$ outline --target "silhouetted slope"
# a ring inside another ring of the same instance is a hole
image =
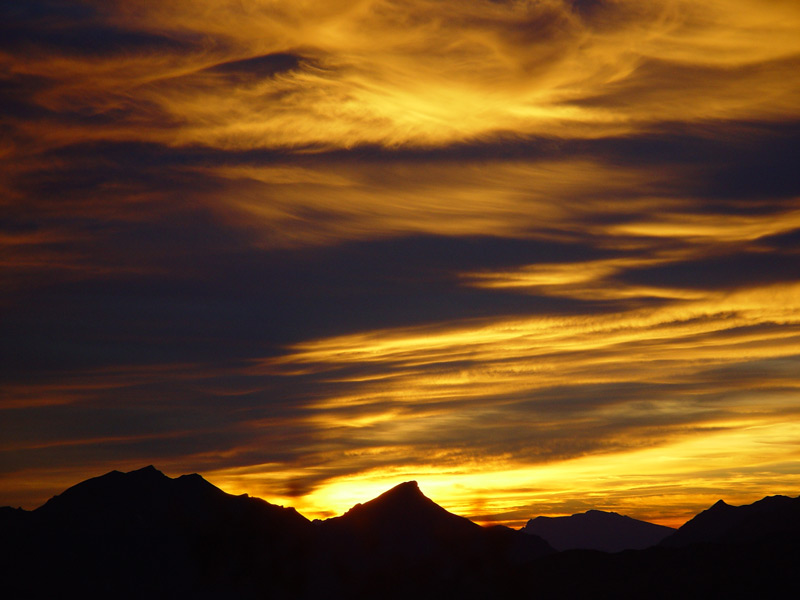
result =
[[[496,598],[519,598],[598,599],[673,600],[731,598],[742,599],[791,598],[800,593],[800,580],[797,576],[797,566],[800,562],[800,544],[796,541],[785,540],[774,542],[760,542],[748,544],[697,544],[684,548],[655,547],[643,550],[631,550],[615,553],[585,550],[572,550],[547,556],[512,570],[498,588]],[[529,587],[529,594],[520,596],[519,591],[526,583]]]
[[[465,518],[450,513],[422,494],[416,481],[410,481],[397,486],[366,503],[356,505],[340,517],[329,519],[321,524],[327,531],[358,537],[369,543],[384,542],[391,541],[398,552],[402,552],[406,543],[417,541],[422,535],[429,541],[472,537],[481,530],[479,526]]]
[[[423,495],[415,481],[399,485],[371,501],[357,505],[340,517],[314,523],[319,532],[320,548],[316,571],[327,574],[320,579],[327,586],[334,580],[345,589],[367,596],[384,597],[403,597],[409,594],[430,594],[423,597],[441,597],[441,593],[473,594],[513,565],[554,552],[544,541],[503,527],[483,528],[468,520],[450,513]]]
[[[491,596],[492,583],[506,574],[510,567],[554,551],[539,538],[501,527],[486,529],[448,512],[423,495],[415,482],[403,484],[335,519],[312,524],[293,509],[274,506],[262,500],[226,494],[196,474],[171,479],[151,466],[128,473],[114,472],[75,485],[32,512],[7,508],[0,510],[0,533],[4,542],[0,556],[2,587],[10,598],[51,598],[66,594],[87,598],[337,598],[398,597],[413,594],[415,598],[438,598],[457,591],[461,598]]]
[[[404,483],[332,520],[309,522],[293,509],[278,507],[258,499],[226,494],[196,474],[171,479],[152,467],[128,473],[112,472],[76,485],[34,511],[0,508],[0,576],[2,597],[16,600],[66,597],[89,598],[297,599],[428,598],[668,598],[763,597],[800,592],[800,582],[795,573],[799,558],[797,498],[770,497],[744,508],[717,504],[681,529],[695,541],[640,550],[615,553],[581,550],[556,553],[540,538],[503,527],[483,528],[440,507],[422,494],[415,482]]]
[[[800,537],[800,497],[794,498],[783,496],[769,496],[749,505],[731,506],[721,500],[686,523],[673,534],[662,541],[661,545],[668,547],[681,547],[700,542],[748,542],[777,536],[795,538]]]
[[[642,550],[629,550],[613,554],[584,550],[572,550],[545,557],[513,570],[507,580],[508,586],[498,591],[501,597],[512,597],[524,582],[531,582],[540,596],[564,598],[655,599],[764,598],[796,597],[800,592],[800,580],[797,576],[797,566],[800,562],[800,522],[798,518],[798,499],[774,495],[747,506],[733,507],[721,501],[698,515],[658,545]]]
[[[75,485],[33,512],[22,511],[3,527],[13,534],[13,547],[3,547],[2,563],[9,569],[3,587],[14,591],[11,597],[52,597],[68,590],[86,597],[166,597],[169,593],[209,598],[224,591],[224,598],[260,597],[260,590],[282,590],[295,586],[310,531],[310,523],[293,509],[282,508],[254,498],[226,494],[196,474],[172,479],[150,466],[130,473],[113,472]]]
[[[629,549],[643,549],[657,544],[670,534],[674,533],[675,529],[635,519],[612,512],[591,510],[584,513],[563,517],[537,517],[528,521],[522,532],[536,534],[545,540],[554,548],[560,551],[572,549],[589,549],[610,552],[617,552]]]

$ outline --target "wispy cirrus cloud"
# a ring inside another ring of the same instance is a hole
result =
[[[4,61],[12,78],[41,82],[31,99],[42,115],[17,125],[17,133],[43,144],[85,139],[146,139],[172,145],[200,144],[228,148],[325,146],[346,147],[363,144],[436,146],[513,131],[521,134],[594,137],[635,132],[662,121],[698,122],[717,119],[781,119],[795,114],[796,85],[792,76],[800,49],[794,35],[800,16],[791,2],[774,2],[768,11],[752,0],[702,5],[674,0],[647,4],[626,2],[581,9],[568,2],[398,2],[378,0],[339,6],[273,3],[212,3],[201,12],[180,3],[158,8],[149,3],[106,5],[87,3],[57,20],[43,16],[51,9],[23,11],[22,27],[6,39]],[[49,116],[59,115],[59,128],[47,128]]]

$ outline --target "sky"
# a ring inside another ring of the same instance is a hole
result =
[[[521,526],[528,518],[602,509],[676,526],[719,499],[742,505],[772,494],[800,495],[800,26],[797,0],[191,0],[0,0],[0,504],[33,508],[84,478],[152,464],[172,477],[196,471],[224,490],[294,507],[309,518],[331,517],[408,479],[445,508],[480,522]]]

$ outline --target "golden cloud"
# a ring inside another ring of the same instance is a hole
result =
[[[251,2],[211,2],[200,11],[193,3],[176,2],[164,7],[138,1],[104,7],[102,24],[182,40],[184,46],[152,52],[140,50],[97,56],[35,54],[2,58],[12,74],[41,77],[53,82],[35,96],[37,104],[52,111],[76,110],[127,116],[103,127],[27,125],[30,134],[45,138],[38,143],[58,144],[93,139],[144,139],[172,144],[237,148],[350,147],[360,144],[438,146],[512,131],[519,134],[594,137],[639,131],[661,121],[699,122],[710,119],[773,119],[796,115],[796,71],[800,46],[796,36],[800,14],[795,2],[732,0],[704,3],[670,0],[648,3],[625,1],[597,7],[590,19],[564,1],[510,2],[448,2],[377,0],[345,3]],[[228,77],[215,66],[242,60],[240,74],[247,73],[249,60],[278,54],[298,57],[295,66],[265,71],[263,63],[250,63],[251,77]]]

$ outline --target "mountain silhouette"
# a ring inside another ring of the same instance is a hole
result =
[[[342,516],[314,523],[319,532],[321,556],[317,566],[319,570],[336,571],[340,576],[340,582],[351,592],[355,590],[365,597],[404,597],[418,593],[422,586],[434,597],[458,592],[460,596],[472,597],[486,582],[498,576],[508,567],[554,552],[548,544],[536,536],[530,537],[504,527],[483,528],[465,518],[452,514],[425,496],[414,480],[400,484],[369,502],[354,506]]]
[[[355,506],[342,516],[330,519],[321,523],[320,527],[330,535],[345,536],[374,550],[381,547],[396,557],[406,556],[415,560],[441,552],[457,555],[470,552],[484,552],[488,549],[493,557],[513,562],[520,562],[554,552],[553,548],[538,536],[523,536],[508,528],[499,526],[484,528],[463,517],[452,514],[425,496],[420,490],[416,480],[400,484],[371,501]]]
[[[734,598],[767,598],[796,597],[800,592],[800,578],[796,576],[800,555],[800,528],[798,524],[798,499],[772,495],[748,506],[734,507],[721,501],[699,514],[657,545],[645,549],[608,553],[595,550],[570,550],[547,556],[512,570],[504,581],[508,583],[497,597],[513,597],[524,583],[533,582],[540,597],[577,598],[681,599]]]
[[[591,510],[584,513],[561,517],[551,517],[539,516],[529,521],[521,531],[538,535],[558,551],[574,549],[590,549],[608,552],[617,552],[630,549],[643,549],[657,544],[669,535],[675,532],[675,529],[635,519],[612,512]]]
[[[57,597],[136,599],[180,598],[242,600],[273,599],[456,598],[460,600],[537,597],[582,598],[644,598],[772,597],[782,593],[800,593],[800,582],[795,574],[800,557],[798,499],[775,495],[741,508],[719,503],[700,514],[656,547],[612,553],[580,549],[557,552],[537,535],[502,527],[482,527],[441,507],[424,495],[415,481],[403,483],[335,518],[311,522],[294,510],[246,496],[229,495],[196,474],[170,478],[151,466],[127,473],[114,471],[75,485],[32,511],[0,507],[0,577],[4,599],[49,599]],[[591,511],[565,523],[630,523],[619,515]]]
[[[554,551],[541,539],[505,528],[483,528],[440,507],[423,495],[415,481],[402,484],[332,520],[310,522],[292,508],[280,507],[253,497],[229,495],[196,474],[171,478],[150,466],[127,473],[116,471],[79,483],[32,511],[4,507],[0,512],[0,570],[5,598],[54,598],[68,593],[83,598],[311,598],[420,597],[439,597],[457,592],[463,598],[489,593],[493,582],[513,566]]]
[[[363,504],[357,504],[342,516],[329,519],[322,524],[328,530],[362,536],[371,541],[385,540],[390,539],[394,542],[410,541],[420,536],[427,536],[432,539],[450,537],[459,538],[468,537],[479,532],[483,529],[466,518],[452,514],[425,496],[420,490],[416,481],[410,481],[398,485],[374,499]]]
[[[206,523],[211,516],[230,525],[234,521],[257,516],[261,526],[270,524],[276,527],[305,527],[310,523],[294,509],[272,505],[260,499],[227,494],[197,474],[185,475],[172,479],[150,465],[141,469],[127,473],[116,471],[80,483],[52,498],[34,512],[46,520],[65,519],[78,523],[82,521],[103,522],[107,525],[124,518],[157,522],[169,519],[189,524]]]
[[[3,585],[12,598],[41,598],[62,595],[65,589],[88,598],[106,596],[124,598],[179,596],[190,594],[197,598],[226,597],[251,597],[251,592],[291,589],[311,531],[311,523],[293,509],[276,506],[259,499],[227,494],[195,474],[172,479],[150,466],[130,473],[113,472],[75,485],[34,511],[17,511],[0,515],[0,532],[8,542],[3,547],[0,563],[8,573]]]
[[[720,500],[708,509],[701,512],[660,543],[666,547],[682,547],[698,543],[723,542],[749,542],[771,537],[797,537],[800,533],[800,497],[794,498],[779,495],[767,497],[749,505],[731,506]]]

